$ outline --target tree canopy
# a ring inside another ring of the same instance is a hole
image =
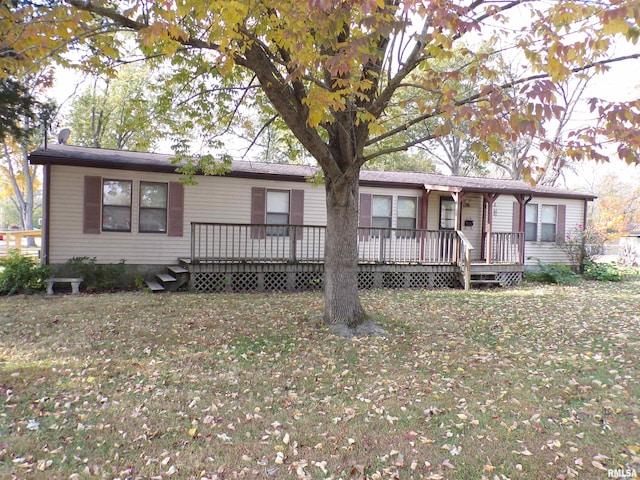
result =
[[[153,151],[158,140],[163,134],[162,121],[154,115],[154,85],[151,80],[149,70],[143,66],[126,65],[118,69],[116,76],[112,78],[105,76],[94,76],[92,82],[72,101],[69,122],[73,143],[77,145],[123,150]]]
[[[35,117],[34,109],[36,102],[26,86],[11,78],[0,78],[0,138],[10,135],[17,138],[23,136],[24,132],[23,127],[25,120],[31,120]]]
[[[123,59],[124,43],[115,32],[131,32],[143,56],[156,65],[169,64],[166,75],[167,97],[177,115],[184,115],[185,123],[213,136],[221,129],[243,124],[248,109],[264,107],[275,113],[321,167],[327,196],[327,246],[325,266],[325,321],[352,330],[367,321],[357,293],[357,222],[359,169],[369,161],[448,134],[453,127],[464,125],[471,138],[471,150],[481,161],[504,152],[504,143],[525,136],[542,136],[548,123],[560,118],[565,110],[558,100],[558,84],[572,74],[603,71],[614,61],[638,59],[640,52],[617,58],[610,56],[615,42],[636,42],[640,36],[640,7],[635,0],[530,2],[526,0],[498,1],[420,0],[187,0],[155,2],[144,0],[125,2],[71,0],[59,1],[3,3],[2,68],[10,68],[11,56],[34,61],[49,54],[67,65],[75,63],[87,69],[110,69]],[[610,153],[610,142],[615,141],[617,154],[631,164],[640,160],[640,100],[614,103],[593,99],[590,106],[600,119],[598,123],[567,134],[563,150],[572,159],[594,158],[604,161]],[[526,63],[526,75],[505,83],[491,59],[499,50]],[[464,65],[442,68],[455,54],[466,58]],[[551,141],[540,145],[543,150],[555,148]],[[493,44],[495,51],[472,46]],[[458,85],[474,85],[474,89],[462,88]],[[508,93],[517,88],[517,98]]]

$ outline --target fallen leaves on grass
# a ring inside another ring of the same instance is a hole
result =
[[[320,295],[153,295],[127,294],[48,299],[36,297],[1,299],[0,309],[0,477],[39,478],[326,478],[383,479],[406,478],[598,478],[607,469],[639,468],[640,379],[640,282],[625,282],[617,285],[585,284],[578,287],[527,287],[484,292],[440,291],[363,291],[363,302],[391,334],[386,338],[342,339],[317,326],[315,319],[323,305]]]

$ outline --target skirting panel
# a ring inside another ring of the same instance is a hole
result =
[[[201,292],[238,292],[307,291],[322,290],[324,286],[324,269],[322,264],[300,265],[275,264],[271,265],[223,265],[213,265],[189,265],[191,289]],[[360,289],[385,288],[397,289],[408,288],[433,289],[438,288],[457,288],[461,286],[457,268],[440,266],[416,268],[412,266],[398,266],[394,269],[387,265],[378,267],[371,265],[361,265],[358,274],[358,285]]]
[[[495,276],[502,286],[512,286],[519,285],[523,280],[523,272],[500,272]]]

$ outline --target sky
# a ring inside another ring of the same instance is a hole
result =
[[[590,83],[584,95],[585,99],[595,97],[610,101],[622,101],[635,99],[640,97],[640,60],[630,60],[612,66],[608,73],[595,77]],[[613,151],[609,162],[604,164],[591,161],[586,161],[576,165],[577,174],[567,176],[567,187],[592,191],[594,182],[604,175],[615,175],[630,182],[640,183],[640,165],[629,165],[618,159]],[[593,115],[585,108],[575,112],[574,123],[588,123]],[[628,53],[628,49],[624,49],[622,54]]]
[[[640,97],[640,60],[629,60],[612,65],[608,72],[592,79],[583,96],[584,100],[594,97],[610,101],[621,101],[634,99]],[[591,191],[595,182],[599,177],[610,174],[634,181],[640,182],[640,166],[630,166],[617,159],[613,150],[610,161],[604,164],[597,164],[591,161],[586,161],[576,165],[575,172],[568,172],[560,185],[568,188]],[[59,68],[56,77],[56,84],[51,93],[59,104],[63,105],[63,112],[67,111],[71,102],[70,98],[76,89],[79,93],[88,83],[78,85],[82,78],[69,71]],[[585,107],[576,109],[571,126],[572,128],[592,122],[594,115]],[[638,50],[637,46],[630,45],[625,41],[615,47],[614,55],[624,55]],[[171,153],[171,142],[167,141],[159,144],[156,151],[160,153]],[[231,156],[241,155],[241,152],[230,151]],[[67,125],[60,124],[60,129]]]

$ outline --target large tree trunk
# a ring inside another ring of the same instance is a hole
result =
[[[327,213],[327,231],[325,251],[325,306],[324,321],[338,334],[349,338],[358,335],[384,335],[384,330],[376,326],[368,317],[361,304],[358,289],[358,252],[357,248],[358,220],[359,176],[354,174],[354,178],[337,185],[326,176],[325,181]]]

